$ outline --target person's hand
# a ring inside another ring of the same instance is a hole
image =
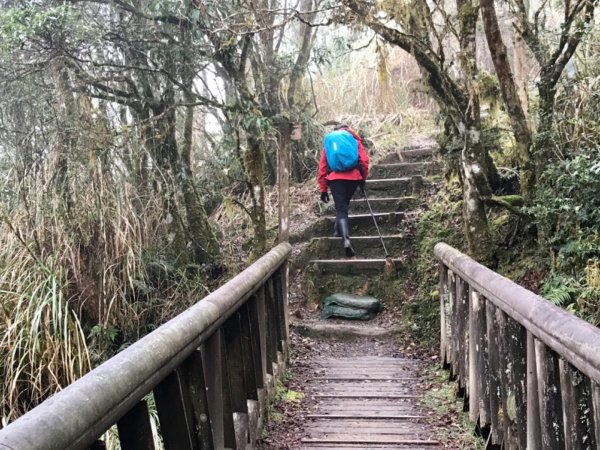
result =
[[[363,193],[365,192],[365,188],[366,182],[363,178],[363,180],[359,180],[358,185],[359,188],[361,193]]]
[[[329,202],[329,196],[328,192],[321,192],[320,198],[322,202],[327,203]]]

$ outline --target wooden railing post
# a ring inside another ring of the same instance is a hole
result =
[[[162,434],[165,450],[193,450],[196,448],[195,443],[195,435],[193,429],[193,419],[187,407],[182,377],[179,370],[175,370],[164,379],[154,390],[154,396]]]
[[[448,333],[449,322],[448,309],[448,272],[447,268],[443,262],[439,262],[440,286],[440,352],[441,364],[443,368],[448,368],[449,362],[449,353],[448,349],[450,336]]]
[[[455,286],[456,278],[454,274],[451,270],[448,270],[447,287],[446,295],[447,299],[446,305],[447,309],[446,313],[448,318],[446,334],[447,334],[447,344],[448,362],[450,371],[449,375],[450,379],[455,379],[457,375],[455,370],[456,358],[455,334],[456,332],[455,324],[456,318],[456,307],[455,296],[456,290]]]
[[[592,401],[593,405],[594,425],[594,431],[597,444],[600,444],[600,386],[596,383],[592,381]]]
[[[531,332],[527,332],[527,411],[527,450],[535,450],[542,440],[541,434],[541,430],[539,390],[538,386],[535,342],[535,338]]]
[[[541,450],[564,450],[565,446],[563,413],[561,397],[559,369],[557,356],[553,351],[547,348],[545,344],[535,339],[536,361],[538,384],[538,395],[539,403],[542,441],[541,439]]]
[[[277,362],[278,340],[280,334],[278,324],[277,300],[275,296],[274,280],[270,277],[265,286],[265,300],[267,349],[266,370],[271,375],[275,375],[274,368],[274,364]]]
[[[501,402],[503,414],[503,432],[505,448],[512,449],[526,449],[526,403],[524,386],[522,384],[526,377],[526,361],[525,342],[526,336],[522,327],[499,309],[497,309],[497,319],[499,331],[499,357],[500,367]]]
[[[463,279],[457,276],[455,282],[456,294],[455,301],[454,330],[454,339],[456,356],[455,361],[455,369],[458,377],[459,395],[467,397],[468,393],[466,391],[468,384],[468,341],[467,337],[469,312],[468,308],[469,300],[468,295],[469,293],[468,286]]]
[[[487,353],[489,373],[489,395],[491,431],[490,437],[493,445],[502,445],[503,415],[501,409],[500,388],[500,381],[499,372],[504,369],[500,367],[498,333],[498,326],[496,316],[496,308],[490,301],[486,301],[486,320],[488,349]]]
[[[597,448],[595,432],[593,400],[592,399],[592,387],[589,379],[563,359],[559,359],[559,364],[560,380],[565,431],[565,445],[567,449],[584,449],[588,448],[592,449]]]
[[[201,349],[197,349],[182,365],[181,372],[183,376],[184,384],[187,388],[192,415],[194,428],[194,433],[196,437],[196,448],[200,450],[213,450],[215,447],[212,433],[211,418],[207,394],[207,387],[205,379],[203,358]]]
[[[487,373],[484,372],[484,367],[482,355],[484,351],[483,339],[485,327],[485,313],[483,300],[477,292],[469,286],[469,333],[468,337],[469,341],[469,351],[468,368],[469,374],[468,378],[469,382],[469,417],[471,421],[475,423],[480,416],[481,383],[482,380],[487,378]]]
[[[117,426],[121,448],[123,450],[153,450],[155,449],[149,412],[146,400],[141,400],[124,416],[117,422]]]

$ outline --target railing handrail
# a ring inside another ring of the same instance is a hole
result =
[[[552,349],[595,382],[600,384],[600,329],[554,305],[542,297],[537,295],[478,263],[463,253],[444,243],[438,243],[434,249],[435,256],[445,265],[482,295],[524,327],[542,342]]]
[[[282,242],[234,278],[184,312],[172,319],[44,402],[0,431],[0,449],[59,449],[84,448],[92,443],[189,356],[196,348],[234,313],[286,260],[291,250],[291,245]]]

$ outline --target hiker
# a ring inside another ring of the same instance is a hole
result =
[[[369,158],[363,147],[362,138],[346,125],[340,123],[330,132],[325,135],[323,148],[319,165],[318,180],[321,201],[325,203],[329,202],[328,187],[331,191],[336,209],[336,218],[334,228],[334,237],[342,237],[345,254],[349,258],[355,255],[349,236],[348,207],[351,199],[358,187],[364,191],[365,181],[368,176],[369,166]]]

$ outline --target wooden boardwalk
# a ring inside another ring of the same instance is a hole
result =
[[[425,422],[419,403],[422,392],[416,372],[417,363],[411,360],[389,357],[352,357],[350,358],[321,358],[314,363],[314,376],[312,380],[309,394],[315,402],[314,408],[308,416],[301,448],[307,450],[374,449],[434,450],[443,448],[434,437],[435,433],[433,427]]]

